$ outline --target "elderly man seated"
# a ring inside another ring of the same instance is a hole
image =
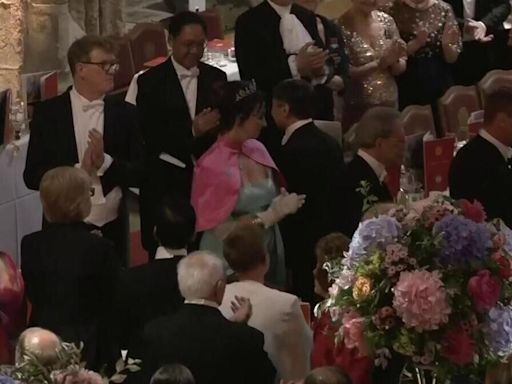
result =
[[[146,326],[144,336],[143,373],[137,379],[136,383],[147,383],[155,371],[164,364],[179,363],[189,368],[197,384],[269,384],[273,382],[275,371],[263,348],[264,341],[263,334],[245,324],[231,321],[225,318],[218,308],[223,299],[226,283],[226,278],[222,262],[218,257],[205,251],[193,253],[181,260],[178,266],[178,284],[185,303],[177,313],[152,321]]]
[[[399,119],[400,115],[396,110],[386,107],[376,107],[367,111],[355,128],[355,135],[354,142],[358,150],[352,161],[348,165],[347,169],[348,173],[347,194],[345,202],[345,216],[348,220],[347,227],[350,231],[346,235],[351,236],[356,229],[369,204],[392,202],[393,198],[385,182],[388,168],[401,165],[403,161],[405,148],[405,138],[402,125]]]

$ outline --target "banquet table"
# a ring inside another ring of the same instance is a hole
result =
[[[238,66],[236,61],[223,60],[217,63],[209,63],[222,70],[226,73],[228,81],[233,81],[240,80],[240,76]],[[138,76],[139,76],[147,70],[143,70],[134,75],[131,81],[124,100],[136,106],[136,99],[138,90],[137,83]]]
[[[42,209],[38,192],[30,190],[26,187],[23,178],[23,173],[28,146],[29,138],[28,134],[18,140],[6,145],[0,146],[0,250],[9,253],[19,265],[20,259],[20,249],[21,239],[25,235],[41,229],[42,221]]]

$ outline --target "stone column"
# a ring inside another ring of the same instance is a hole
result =
[[[0,89],[10,88],[16,93],[20,87],[20,76],[23,63],[23,31],[25,12],[24,5],[22,0],[0,0]]]

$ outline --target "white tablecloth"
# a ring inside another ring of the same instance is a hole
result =
[[[25,235],[41,229],[42,219],[42,209],[38,192],[27,189],[23,180],[23,173],[28,145],[29,135],[27,135],[12,144],[6,145],[0,147],[0,251],[4,251],[10,254],[19,264],[20,258],[20,245],[22,237]]]
[[[227,81],[235,81],[240,80],[240,76],[238,66],[236,62],[224,61],[222,66],[216,66],[225,72],[227,76]],[[145,70],[139,72],[133,77],[126,94],[125,101],[126,101],[136,106],[136,99],[138,90],[137,81],[139,75],[145,72]]]

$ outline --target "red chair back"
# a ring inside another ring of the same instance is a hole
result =
[[[127,87],[130,83],[132,79],[135,74],[135,69],[130,42],[130,41],[127,37],[123,37],[115,40],[117,44],[117,58],[120,65],[119,70],[114,77],[114,91]]]
[[[161,56],[168,57],[168,49],[165,31],[162,25],[158,23],[142,23],[134,25],[136,26],[129,32],[127,36],[129,40],[132,54],[135,73],[143,69],[145,63],[157,57]]]
[[[472,113],[481,109],[480,102],[477,90],[475,86],[463,87],[465,86],[453,86],[447,91],[439,101],[439,108],[442,132],[444,137],[447,134],[452,134],[456,135],[462,127],[467,127],[469,118]]]
[[[206,23],[207,27],[207,37],[208,41],[216,39],[224,39],[224,30],[223,26],[222,19],[219,13],[216,9],[208,9],[199,13]]]
[[[412,105],[405,108],[401,113],[400,119],[403,124],[405,136],[410,136],[419,133],[435,132],[435,126],[432,111],[430,106],[424,106]]]

